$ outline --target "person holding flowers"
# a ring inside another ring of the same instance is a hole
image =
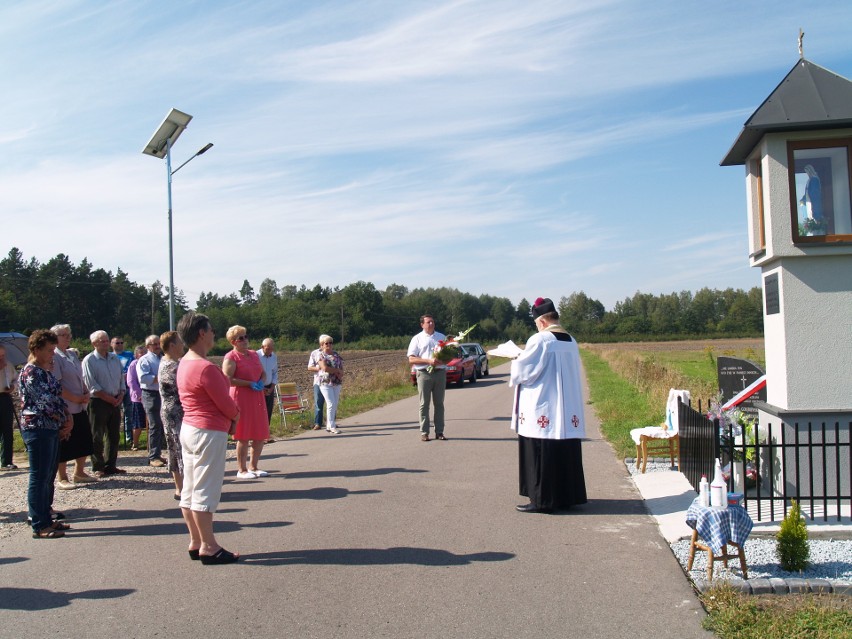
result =
[[[419,400],[419,420],[421,441],[430,441],[430,402],[434,408],[433,412],[435,439],[446,440],[444,433],[444,400],[446,385],[446,364],[439,358],[440,342],[446,341],[445,335],[436,331],[434,317],[425,313],[420,319],[422,331],[413,337],[407,351],[409,363],[415,367]]]

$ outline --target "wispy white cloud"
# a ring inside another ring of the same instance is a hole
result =
[[[747,3],[722,2],[710,12],[669,0],[656,3],[488,0],[323,2],[133,3],[39,1],[0,6],[0,66],[9,90],[0,104],[0,203],[8,219],[4,243],[43,259],[62,252],[110,269],[120,266],[141,283],[167,278],[165,166],[138,152],[169,107],[175,106],[196,116],[174,150],[178,162],[210,140],[217,146],[174,178],[175,277],[192,302],[201,290],[228,293],[271,276],[280,283],[342,285],[358,279],[415,286],[447,286],[519,299],[545,289],[552,298],[580,289],[608,304],[633,292],[714,286],[723,288],[756,280],[747,263],[742,177],[717,170],[719,137],[734,139],[742,122],[764,97],[752,79],[770,90],[796,58],[794,30],[806,16],[806,49],[843,61],[852,60],[848,2],[824,2],[819,11],[785,0],[771,13]],[[237,249],[264,240],[275,243],[274,257]],[[53,232],[35,239],[29,224],[41,219]],[[536,258],[544,246],[551,260],[545,270]],[[317,245],[334,260],[317,259]]]

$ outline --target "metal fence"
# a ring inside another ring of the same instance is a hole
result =
[[[786,516],[791,500],[795,499],[802,507],[803,514],[811,520],[820,519],[825,522],[849,517],[852,500],[852,474],[850,434],[852,423],[830,422],[799,422],[787,423],[780,420],[759,428],[757,424],[744,428],[741,437],[734,437],[728,424],[723,429],[721,452],[724,463],[730,463],[729,489],[744,493],[744,505],[762,521],[776,521]]]
[[[679,403],[680,469],[696,491],[703,474],[712,479],[716,458],[720,458],[729,475],[728,490],[744,493],[744,506],[761,521],[776,521],[785,517],[793,499],[800,503],[804,515],[810,519],[826,521],[850,518],[852,509],[852,422],[786,423],[782,420],[759,427],[756,423],[744,429],[741,435],[735,437],[730,424],[720,428],[718,420],[712,420],[702,413],[700,401],[697,410]]]
[[[702,475],[712,478],[715,460],[719,455],[718,422],[707,418],[701,411],[701,404],[699,400],[698,411],[678,400],[679,468],[696,491]]]

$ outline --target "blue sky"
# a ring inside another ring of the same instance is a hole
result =
[[[582,291],[608,307],[638,291],[652,293],[759,285],[759,271],[748,267],[743,170],[717,166],[748,118],[798,60],[796,37],[802,26],[806,58],[845,77],[852,77],[852,5],[847,0],[820,2],[546,1],[453,1],[99,2],[34,0],[0,5],[0,63],[5,86],[0,104],[0,206],[3,212],[2,255],[14,246],[43,262],[61,252],[112,271],[120,267],[139,283],[168,282],[166,164],[140,152],[170,107],[195,116],[172,152],[175,167],[209,141],[216,145],[173,176],[175,283],[192,305],[202,291],[235,293],[246,278],[256,289],[266,277],[284,284],[342,286],[363,279],[377,286],[452,287],[469,293],[505,296],[515,302]]]

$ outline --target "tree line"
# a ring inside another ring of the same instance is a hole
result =
[[[255,290],[246,279],[239,292],[223,295],[203,291],[193,308],[209,316],[219,336],[236,323],[247,327],[253,339],[272,336],[291,349],[313,348],[319,335],[325,333],[354,348],[403,348],[419,329],[419,318],[425,311],[434,315],[439,331],[452,334],[478,324],[472,339],[489,343],[511,339],[521,344],[534,331],[529,301],[522,299],[516,306],[507,298],[484,294],[477,296],[448,287],[411,289],[396,283],[378,291],[372,283],[360,281],[341,287],[280,285],[269,277]],[[132,281],[120,268],[115,273],[95,267],[86,259],[75,265],[62,253],[41,264],[35,257],[28,260],[14,247],[0,263],[0,331],[28,332],[62,322],[70,324],[79,339],[100,328],[139,342],[146,334],[158,334],[168,329],[168,288],[156,281],[150,288]],[[582,341],[619,341],[734,336],[757,336],[762,334],[762,292],[757,287],[749,291],[700,289],[696,294],[686,291],[657,296],[638,292],[607,311],[601,302],[579,291],[559,299],[558,306],[564,325]],[[174,291],[177,318],[191,308],[180,290]]]

